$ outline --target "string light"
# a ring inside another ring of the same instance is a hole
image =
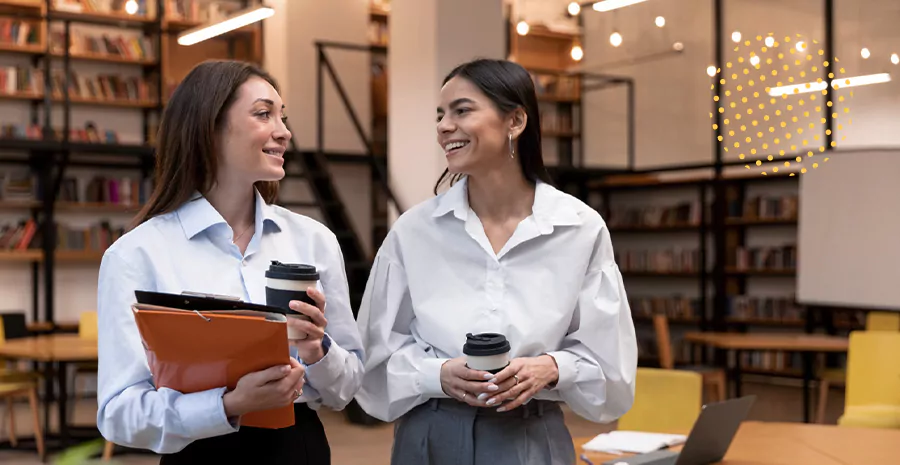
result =
[[[610,44],[615,47],[617,47],[621,45],[623,41],[623,39],[622,35],[618,32],[613,32],[610,36]]]

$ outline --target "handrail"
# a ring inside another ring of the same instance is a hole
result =
[[[318,123],[316,141],[316,149],[319,154],[324,154],[325,150],[324,143],[324,72],[327,72],[336,89],[340,99],[350,118],[356,132],[366,151],[365,155],[371,167],[377,175],[380,186],[399,213],[403,213],[404,210],[391,189],[389,179],[385,167],[377,161],[372,148],[372,143],[366,135],[359,118],[326,52],[326,48],[331,48],[372,53],[386,53],[386,47],[326,41],[315,41],[317,57],[317,76],[316,80],[317,96],[317,119]]]

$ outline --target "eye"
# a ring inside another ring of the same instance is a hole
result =
[[[268,119],[270,116],[271,112],[267,110],[264,110],[259,112],[256,114],[264,119]]]
[[[437,122],[439,123],[442,119],[444,115],[443,114],[439,114],[436,119],[436,123]]]
[[[461,115],[470,111],[470,109],[464,107],[456,109],[456,113],[459,115]]]
[[[288,117],[286,116],[282,116],[281,120],[283,124],[286,124],[288,120]]]

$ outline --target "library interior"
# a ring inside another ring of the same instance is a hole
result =
[[[276,204],[327,225],[340,243],[354,316],[360,307],[376,254],[399,215],[434,197],[434,184],[448,163],[435,138],[434,114],[444,76],[459,63],[478,58],[506,59],[523,66],[531,75],[539,106],[543,159],[555,187],[599,212],[612,241],[636,336],[637,363],[633,406],[612,423],[591,422],[562,405],[579,464],[652,463],[652,454],[681,454],[678,464],[895,464],[900,462],[900,288],[888,270],[900,262],[900,215],[894,202],[900,191],[900,131],[900,47],[900,2],[891,0],[47,0],[0,0],[0,463],[159,463],[159,454],[104,440],[97,427],[98,275],[104,251],[125,233],[153,190],[156,138],[168,99],[192,68],[209,59],[235,59],[258,65],[277,79],[292,131]],[[390,464],[394,427],[371,416],[354,399],[342,410],[319,409],[335,464]]]

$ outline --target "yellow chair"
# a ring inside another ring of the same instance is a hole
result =
[[[641,367],[637,369],[635,396],[635,400],[631,409],[618,420],[618,430],[688,434],[699,415],[702,407],[703,383],[701,375],[695,372]]]
[[[39,374],[34,372],[11,369],[6,368],[6,361],[0,359],[0,399],[5,399],[6,403],[5,416],[8,420],[9,441],[14,448],[18,442],[15,423],[14,399],[18,397],[28,397],[30,408],[33,418],[33,424],[36,446],[40,460],[44,461],[45,453],[43,431],[41,427],[37,394],[38,382],[41,378]],[[5,332],[2,319],[0,319],[0,344],[5,344]]]
[[[896,332],[900,331],[900,312],[885,312],[869,311],[866,316],[866,331],[892,331]]]
[[[93,361],[83,362],[74,363],[75,369],[71,382],[70,390],[74,395],[76,401],[69,404],[69,415],[72,416],[75,403],[79,400],[85,398],[79,395],[79,379],[84,379],[78,375],[87,374],[96,374],[98,369],[97,362]],[[85,311],[80,314],[79,319],[78,334],[80,339],[98,341],[98,315],[96,311]]]
[[[876,331],[853,331],[850,336],[844,414],[837,423],[842,426],[885,428],[900,428],[900,332]]]

